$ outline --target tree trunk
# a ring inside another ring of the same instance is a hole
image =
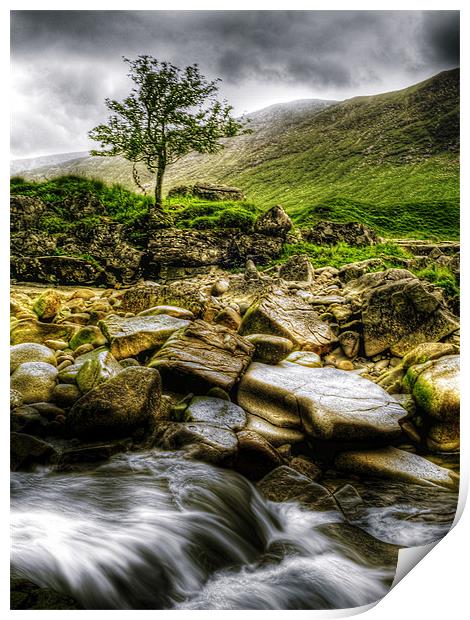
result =
[[[159,166],[157,172],[156,178],[155,193],[155,206],[157,210],[162,210],[162,194],[163,178],[165,170],[165,166],[164,166],[163,162],[159,162]]]

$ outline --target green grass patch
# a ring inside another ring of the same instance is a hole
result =
[[[283,262],[290,257],[294,255],[304,254],[308,255],[312,262],[314,268],[318,268],[328,266],[339,268],[346,264],[374,258],[381,258],[386,268],[398,267],[402,267],[405,259],[413,258],[411,254],[396,244],[390,242],[369,246],[351,246],[343,242],[333,246],[321,246],[311,243],[303,242],[294,244],[285,244],[281,256],[276,262]]]
[[[205,229],[216,229],[239,228],[245,231],[250,231],[253,227],[255,221],[262,211],[252,203],[241,201],[209,201],[187,196],[178,196],[165,200],[165,209],[172,214],[174,225],[180,228]]]

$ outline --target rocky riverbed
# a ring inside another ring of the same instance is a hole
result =
[[[453,522],[458,490],[459,418],[459,320],[448,308],[441,292],[403,268],[371,272],[370,262],[316,269],[305,256],[295,256],[282,265],[260,273],[250,260],[239,274],[216,268],[190,278],[165,282],[144,281],[127,288],[13,286],[11,292],[11,440],[13,539],[13,607],[18,608],[86,608],[295,609],[348,607],[366,604],[384,596],[393,579],[399,547],[424,544],[443,536]]]

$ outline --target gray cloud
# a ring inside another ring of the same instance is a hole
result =
[[[91,127],[105,118],[106,112],[103,101],[106,96],[121,97],[129,90],[129,84],[121,57],[148,53],[181,66],[197,62],[208,77],[222,77],[221,94],[229,99],[239,113],[279,101],[306,97],[343,99],[351,96],[385,91],[406,86],[459,63],[459,13],[454,11],[94,11],[13,11],[11,22],[11,45],[14,107],[12,126],[12,153],[16,157],[86,149],[90,146],[86,134]]]

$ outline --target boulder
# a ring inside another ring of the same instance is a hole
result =
[[[73,384],[60,383],[55,386],[52,396],[52,401],[53,401],[64,407],[70,407],[82,396],[81,392],[77,386]]]
[[[12,326],[10,334],[10,341],[12,345],[27,343],[43,343],[49,339],[70,341],[69,340],[77,330],[77,325],[66,323],[57,324],[53,323],[45,323],[29,319],[25,319],[19,321]]]
[[[95,381],[99,383],[117,374],[122,370],[121,366],[107,348],[101,347],[79,356],[75,359],[73,364],[66,367],[60,371],[58,377],[60,382],[71,384],[76,383],[78,375],[84,365],[91,361],[97,362],[88,366],[87,370],[82,376],[83,387],[88,386],[93,376]]]
[[[315,273],[309,258],[305,255],[293,255],[284,263],[279,268],[279,277],[287,281],[291,281],[312,282],[314,279]]]
[[[207,462],[222,464],[228,464],[232,462],[233,458],[237,451],[238,445],[237,435],[231,429],[200,422],[198,423],[168,423],[159,443],[164,449],[183,449],[187,456]]]
[[[108,351],[104,350],[98,352],[87,359],[79,367],[76,377],[76,384],[82,393],[86,393],[98,385],[108,380],[122,372],[122,368],[119,364]]]
[[[320,320],[317,313],[305,302],[298,297],[285,295],[280,290],[276,290],[271,293],[264,295],[245,313],[239,333],[244,335],[264,333],[287,338],[297,347],[320,354],[326,353],[337,339],[328,325]]]
[[[237,405],[229,401],[218,398],[203,396],[195,396],[190,402],[185,412],[185,420],[192,422],[202,422],[216,426],[226,427],[236,431],[242,429],[246,424],[247,420],[246,415],[243,409]]]
[[[255,350],[253,358],[254,360],[269,364],[277,364],[291,353],[294,345],[289,339],[280,336],[276,336],[268,334],[251,334],[244,337],[255,346]]]
[[[204,200],[215,201],[240,201],[245,200],[245,196],[240,188],[225,186],[226,185],[207,183],[197,183],[193,185],[182,185],[171,188],[168,193],[168,197],[179,196],[194,196]]]
[[[259,480],[270,471],[283,463],[283,459],[277,450],[265,439],[260,435],[253,431],[243,430],[237,434],[238,440],[238,452],[232,467],[250,480]]]
[[[138,367],[131,367],[125,369],[116,376],[98,385],[88,392],[73,405],[66,419],[68,429],[71,435],[93,439],[100,437],[122,436],[131,433],[139,427],[152,425],[160,407],[161,391],[161,381],[159,373],[153,369]]]
[[[409,369],[406,376],[409,385],[412,389],[412,393],[419,408],[429,416],[440,421],[458,420],[460,411],[460,355],[449,355]]]
[[[227,306],[217,313],[213,321],[218,324],[226,327],[235,331],[238,331],[242,321],[240,314],[234,309],[229,306]]]
[[[291,364],[296,364],[307,367],[313,368],[322,367],[322,362],[320,357],[317,353],[305,351],[294,351],[286,357],[282,361],[279,365],[283,366]]]
[[[189,321],[162,314],[155,315],[132,317],[127,318],[114,315],[109,315],[97,324],[109,342],[112,354],[117,360],[135,356],[144,351],[154,349],[162,344],[177,330],[189,325]]]
[[[270,366],[255,362],[249,367],[240,384],[237,397],[239,404],[249,413],[260,416],[276,426],[295,428],[303,427],[306,433],[315,438],[324,440],[389,439],[397,437],[402,433],[398,422],[407,412],[389,395],[380,387],[368,380],[356,374],[331,368],[309,368],[294,364],[287,366]]]
[[[14,389],[10,389],[10,410],[20,406],[23,405],[23,398],[21,394],[18,390]]]
[[[247,414],[247,423],[244,430],[253,431],[260,435],[275,447],[278,447],[287,444],[294,444],[299,443],[305,440],[305,434],[299,430],[295,429],[276,426],[272,424],[263,418],[251,414]]]
[[[413,349],[403,357],[403,367],[406,371],[410,367],[418,364],[422,364],[439,358],[445,356],[452,355],[458,352],[456,346],[450,343],[438,342],[427,342],[419,345]]]
[[[322,220],[317,223],[313,228],[307,229],[302,231],[303,238],[307,241],[319,245],[336,245],[343,242],[349,245],[362,246],[368,246],[373,245],[378,242],[377,233],[360,222],[353,222],[341,223]]]
[[[56,457],[57,453],[55,449],[48,443],[36,437],[23,433],[12,432],[10,435],[10,465],[12,470],[16,471],[20,469],[28,469],[37,464],[45,464],[50,462]]]
[[[201,320],[197,320],[173,334],[153,357],[149,363],[149,367],[158,369],[161,373],[165,385],[172,385],[177,388],[183,386],[186,393],[191,390],[199,394],[214,386],[229,391],[239,379],[249,364],[255,347],[242,337],[225,327],[207,323]]]
[[[327,488],[313,481],[308,477],[287,466],[283,465],[275,469],[258,482],[257,486],[260,491],[268,500],[276,502],[295,502],[299,503],[303,506],[312,510],[328,510],[337,511],[337,505],[332,495]]]
[[[56,360],[54,351],[43,345],[36,343],[22,343],[10,347],[10,372],[12,372],[21,364],[27,362],[42,362],[56,366]]]
[[[10,610],[79,610],[84,609],[76,600],[69,596],[48,588],[41,587],[34,583],[26,579],[20,578],[11,578],[10,583]]]
[[[359,352],[360,346],[360,336],[357,332],[351,331],[345,331],[340,334],[338,338],[339,342],[344,353],[348,358],[353,358],[357,356]]]
[[[362,312],[362,319],[364,327],[364,346],[366,356],[370,357],[389,349],[393,355],[403,356],[422,342],[437,341],[457,330],[459,326],[458,320],[446,309],[436,295],[429,291],[425,285],[416,278],[408,278],[403,280],[391,281],[373,288],[367,296]]]
[[[61,307],[61,298],[58,292],[52,289],[48,289],[41,294],[35,301],[33,305],[33,310],[40,319],[46,320],[54,318],[60,311]]]
[[[138,316],[153,316],[162,314],[180,319],[187,320],[194,320],[195,317],[192,311],[176,306],[164,305],[160,305],[149,308],[138,313]]]
[[[453,490],[458,490],[459,478],[454,472],[437,465],[420,456],[392,447],[387,448],[344,452],[335,457],[335,467],[342,471],[350,472],[368,477],[373,476],[395,480],[403,481],[413,484],[444,487]]]
[[[273,207],[258,217],[255,224],[255,231],[263,235],[285,237],[291,229],[293,225],[292,221],[283,208],[279,205]]]
[[[85,326],[81,328],[74,334],[70,340],[69,345],[71,349],[75,350],[84,345],[89,344],[98,347],[106,344],[107,340],[106,338],[98,327],[91,325],[89,326]]]
[[[373,258],[347,264],[341,267],[338,273],[338,277],[342,282],[347,283],[358,278],[363,275],[371,271],[375,271],[384,266],[383,261],[379,258]]]
[[[121,309],[125,312],[131,312],[136,314],[154,307],[164,305],[181,306],[189,310],[196,316],[200,316],[209,300],[209,295],[203,291],[198,283],[181,281],[179,282],[162,285],[151,282],[129,288],[124,292],[122,300]]]
[[[16,390],[21,393],[24,403],[45,402],[51,400],[56,383],[58,372],[56,367],[48,363],[42,362],[26,362],[19,365],[15,370],[11,376],[11,388]]]

